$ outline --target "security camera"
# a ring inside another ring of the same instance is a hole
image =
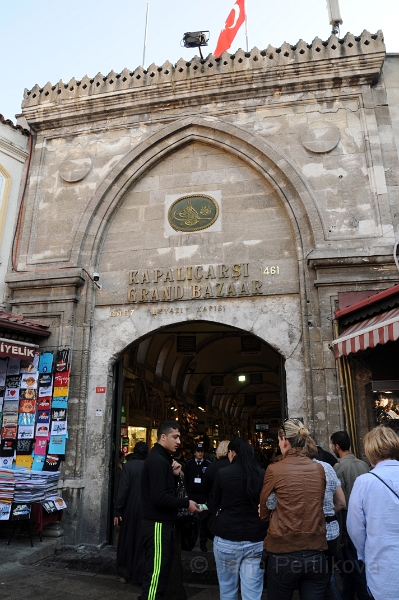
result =
[[[100,277],[99,273],[95,272],[94,272],[92,277],[93,281],[97,282],[98,281],[100,280]]]

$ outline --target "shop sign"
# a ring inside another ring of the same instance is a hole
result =
[[[170,207],[168,213],[168,220],[173,229],[184,232],[193,232],[205,229],[214,224],[219,215],[219,208],[215,199],[210,196],[201,194],[182,196],[174,202]]]
[[[270,428],[269,423],[256,423],[255,426],[255,430],[258,431],[269,431]]]
[[[128,301],[132,303],[166,302],[182,300],[195,300],[202,299],[208,301],[212,299],[257,296],[264,295],[263,280],[265,273],[263,269],[258,270],[258,274],[250,276],[249,270],[249,263],[236,263],[234,264],[203,265],[133,270],[129,271],[129,282]],[[274,269],[272,276],[269,270],[269,281],[273,280],[280,275],[280,269]],[[127,316],[129,311],[125,311]]]
[[[4,339],[0,339],[0,357],[3,358],[7,357],[14,358],[29,358],[34,359],[36,352],[37,354],[38,345],[19,343],[13,340]]]

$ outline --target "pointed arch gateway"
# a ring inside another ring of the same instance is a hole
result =
[[[192,366],[203,380],[187,376],[187,362],[176,355],[176,345],[167,337],[177,329],[187,330],[196,326],[201,337],[209,327],[219,332],[240,331],[240,335],[257,336],[285,366],[284,373],[289,414],[313,420],[312,387],[306,302],[312,293],[305,257],[317,245],[324,241],[323,227],[312,192],[294,164],[269,142],[227,122],[212,118],[186,117],[161,128],[138,145],[116,165],[95,192],[81,219],[74,246],[78,250],[75,259],[100,273],[103,289],[94,296],[90,348],[87,414],[95,414],[98,400],[93,391],[106,372],[112,381],[112,367],[119,364],[119,378],[123,377],[124,366],[121,360],[129,348],[135,348],[137,371],[132,376],[141,378],[147,393],[147,406],[152,407],[154,386],[162,397],[166,413],[165,397],[169,394],[181,400],[186,393],[194,403],[205,393],[208,408],[221,415],[237,424],[246,415],[246,432],[251,411],[244,409],[245,393],[223,386],[217,394],[212,394],[208,385],[211,366]],[[207,312],[198,312],[197,307],[205,308],[205,303],[192,299],[162,303],[127,304],[128,274],[131,269],[151,267],[176,268],[182,265],[207,265],[227,261],[231,265],[249,260],[256,268],[271,240],[278,240],[282,231],[278,252],[286,252],[292,278],[281,291],[253,297],[214,299],[206,302]],[[243,181],[226,179],[233,190],[221,196],[221,230],[169,236],[165,234],[165,188],[171,194],[223,189],[219,179],[188,179],[182,174],[194,172],[190,170],[191,150],[199,161],[211,155],[210,148],[223,169],[252,174]],[[253,235],[245,238],[241,207],[252,215]],[[236,370],[246,365],[235,360],[220,367],[229,379],[234,379]],[[100,494],[89,460],[87,470],[91,493]],[[151,411],[136,421],[137,428],[153,422]],[[89,421],[87,427],[88,440],[96,439],[95,421]],[[157,187],[155,177],[176,179],[170,185]],[[112,415],[113,399],[111,390],[106,397],[106,410]],[[235,188],[245,189],[254,185],[254,194],[240,195]],[[265,367],[268,361],[262,359],[251,366],[252,371]],[[215,341],[214,361],[225,352]],[[106,462],[111,450],[107,441],[103,457]],[[212,425],[204,418],[208,432]],[[248,388],[247,403],[252,391]],[[118,382],[115,389],[122,389]]]
[[[325,240],[323,224],[312,189],[294,163],[278,148],[269,141],[260,138],[239,127],[212,117],[205,118],[190,116],[173,122],[151,135],[135,147],[112,169],[99,186],[85,209],[75,236],[73,249],[75,264],[89,264],[96,269],[101,246],[114,213],[123,201],[126,192],[158,163],[179,149],[193,142],[198,142],[219,148],[237,157],[257,171],[273,189],[284,206],[295,236],[299,260],[318,244]]]
[[[306,304],[313,292],[309,284],[305,258],[313,248],[324,240],[323,229],[316,202],[311,190],[297,168],[283,153],[269,142],[229,123],[213,118],[204,118],[190,116],[166,125],[143,141],[118,163],[100,185],[86,209],[77,235],[82,238],[74,244],[74,248],[80,247],[85,264],[91,264],[93,269],[102,272],[108,268],[109,283],[121,282],[128,272],[129,256],[127,251],[121,258],[118,275],[111,273],[115,266],[115,260],[111,258],[115,247],[109,240],[113,237],[123,246],[123,227],[130,217],[129,213],[124,212],[126,198],[137,190],[145,191],[145,179],[161,168],[174,156],[178,156],[191,146],[201,146],[213,148],[241,163],[254,172],[260,181],[272,191],[287,224],[285,234],[295,263],[297,283],[296,298],[295,318],[291,323],[288,317],[272,309],[273,301],[263,296],[261,311],[246,319],[243,312],[239,317],[255,335],[259,326],[263,339],[294,364],[297,359],[292,360],[293,346],[289,342],[285,348],[280,339],[281,331],[288,332],[297,345],[299,335],[303,349],[301,360],[301,369],[305,380],[306,396],[300,404],[312,405],[312,382],[310,373],[309,342]],[[128,325],[123,332],[118,332],[119,347],[111,354],[116,358],[123,349],[139,337],[157,328],[156,321],[149,322],[145,319],[138,327]],[[142,263],[150,257],[154,267],[154,255],[158,249],[160,258],[175,243],[180,256],[185,256],[186,244],[180,240],[158,246],[155,240],[151,247],[151,256],[146,250],[146,245],[136,247],[144,249],[139,256]],[[99,308],[110,303],[99,293],[94,301]],[[112,302],[126,302],[126,295],[114,295]],[[226,316],[224,322],[235,325],[238,320]],[[196,264],[211,262],[196,256],[194,260]],[[153,235],[162,238],[158,219],[158,228]],[[159,317],[158,321],[172,322],[170,317]],[[294,377],[288,387],[295,391]],[[264,331],[262,323],[268,322],[268,330]],[[261,211],[257,211],[260,219],[266,219]],[[181,320],[181,315],[174,317],[173,322]],[[160,189],[160,205],[164,201]],[[244,309],[244,298],[239,300]],[[115,224],[119,219],[120,231]],[[174,266],[177,261],[168,265]]]

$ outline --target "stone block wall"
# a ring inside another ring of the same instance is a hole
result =
[[[256,333],[286,357],[289,411],[305,417],[321,443],[327,446],[330,433],[345,426],[335,361],[329,346],[333,337],[332,321],[338,291],[382,289],[399,280],[391,253],[399,222],[397,177],[399,170],[397,143],[396,58],[388,58],[383,70],[385,51],[382,33],[360,35],[299,44],[213,57],[128,71],[36,88],[24,94],[23,113],[36,134],[17,258],[18,273],[9,271],[7,301],[14,311],[49,319],[56,342],[73,347],[73,379],[67,462],[63,470],[64,486],[74,505],[82,503],[84,516],[71,526],[71,539],[103,541],[106,529],[96,530],[96,520],[107,511],[108,479],[102,468],[111,448],[109,417],[112,413],[112,366],[131,342],[161,326],[182,320],[180,316],[156,315],[157,295],[132,301],[129,273],[171,269],[215,265],[250,264],[251,280],[259,273],[260,293],[223,296],[227,310],[207,318]],[[208,230],[188,233],[172,232],[166,214],[172,198],[196,192],[215,196],[220,206],[219,220]],[[189,307],[185,320],[200,318],[192,308],[202,300],[187,297],[172,304],[177,309]],[[101,401],[104,417],[101,422],[92,412],[100,402],[94,391],[97,384],[107,386],[107,393]],[[277,261],[282,271],[271,279],[260,269]],[[95,287],[89,277],[95,271],[100,272],[101,291]],[[109,318],[115,308],[121,311],[121,318]]]

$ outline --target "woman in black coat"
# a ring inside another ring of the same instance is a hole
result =
[[[141,494],[141,477],[145,459],[148,454],[148,445],[143,442],[138,442],[135,446],[132,459],[123,466],[114,511],[114,525],[120,524],[120,529],[117,548],[117,561],[116,565],[117,579],[122,583],[126,583],[130,580],[136,584],[141,584],[144,570],[144,555],[141,542],[140,527],[142,517]]]
[[[253,449],[244,439],[236,438],[229,443],[228,454],[230,465],[218,471],[215,478],[214,495],[215,506],[218,510],[211,524],[211,529],[214,535],[214,551],[219,583],[221,600],[237,600],[240,586],[242,600],[260,600],[263,589],[263,572],[260,567],[264,539],[267,527],[258,517],[258,505],[263,482],[264,472],[255,460]]]

